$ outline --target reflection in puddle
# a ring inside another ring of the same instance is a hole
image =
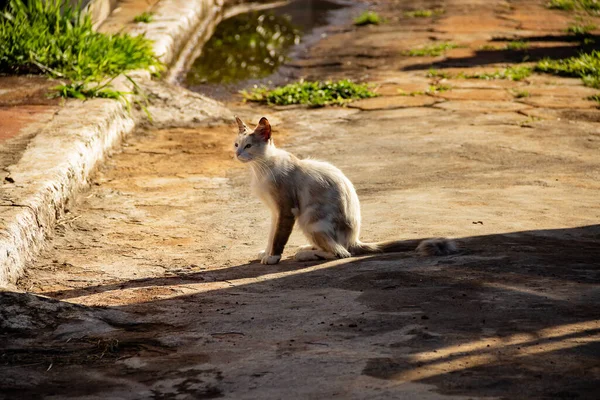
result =
[[[188,85],[194,85],[200,83],[230,83],[242,80],[261,78],[267,76],[276,70],[286,59],[286,55],[290,47],[300,42],[300,32],[291,22],[291,17],[277,15],[269,11],[242,14],[222,22],[218,27],[216,32],[204,47],[202,55],[196,60],[187,75],[186,80]]]
[[[294,50],[298,50],[300,42],[305,45],[317,39],[313,36],[323,27],[341,17],[334,11],[345,9],[350,3],[346,0],[294,0],[284,6],[262,11],[255,11],[238,15],[221,22],[210,40],[204,45],[201,55],[196,59],[185,77],[185,85],[194,90],[222,99],[241,89],[275,80],[280,68],[290,57]]]

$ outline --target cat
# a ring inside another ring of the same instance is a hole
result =
[[[374,253],[408,251],[415,250],[423,255],[447,255],[457,252],[457,247],[454,241],[442,238],[419,240],[390,241],[377,243],[364,243],[359,240],[361,220],[359,199],[352,183],[339,169],[329,163],[308,159],[299,159],[292,154],[275,146],[272,137],[271,125],[264,116],[252,132],[240,118],[235,117],[239,130],[234,146],[236,159],[249,165],[252,173],[251,188],[271,211],[271,227],[266,248],[258,254],[261,264],[275,264],[279,262],[285,246],[296,222],[297,222],[310,244],[300,248],[295,255],[295,260],[300,261],[327,260]]]

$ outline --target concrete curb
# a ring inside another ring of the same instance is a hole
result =
[[[51,236],[56,225],[73,195],[87,185],[89,177],[110,152],[135,127],[136,122],[121,102],[97,99],[84,102],[72,100],[68,102],[42,130],[33,139],[19,161],[7,168],[11,178],[4,182],[0,196],[0,286],[11,287],[26,267],[39,253],[47,237]],[[224,0],[163,0],[154,7],[155,17],[154,22],[133,30],[132,34],[143,33],[155,42],[155,51],[168,66],[174,63],[186,42],[208,19],[212,21],[224,5]],[[148,81],[150,77],[147,73],[136,73],[136,78]],[[208,120],[215,115],[202,115]]]

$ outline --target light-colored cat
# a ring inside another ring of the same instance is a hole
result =
[[[445,239],[409,240],[374,243],[364,243],[359,240],[359,235],[361,220],[359,199],[351,182],[340,170],[328,163],[309,159],[301,160],[285,150],[276,148],[271,137],[271,127],[267,119],[263,117],[252,132],[240,119],[236,117],[239,133],[235,141],[235,152],[237,160],[249,164],[252,172],[251,188],[271,211],[271,227],[266,249],[258,254],[262,264],[278,264],[296,220],[311,245],[301,247],[294,257],[299,261],[341,258],[365,254],[416,250],[422,255],[446,255],[456,252],[457,248],[453,241]]]

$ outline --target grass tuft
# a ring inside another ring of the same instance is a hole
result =
[[[365,11],[359,16],[354,19],[354,25],[358,26],[371,25],[378,25],[384,22],[382,17],[380,17],[378,13],[371,11]]]
[[[486,80],[501,79],[505,79],[515,81],[520,81],[528,77],[532,74],[532,68],[527,66],[512,66],[502,70],[498,70],[492,73],[466,74],[461,74],[460,77],[468,79],[482,79]]]
[[[408,18],[429,18],[429,17],[442,15],[445,11],[441,8],[438,8],[434,9],[423,9],[405,12],[404,15]]]
[[[547,3],[547,7],[551,9],[556,9],[566,11],[581,10],[585,11],[589,13],[596,13],[600,11],[600,2],[597,0],[551,0]]]
[[[372,92],[367,84],[358,84],[348,80],[342,80],[335,82],[331,81],[321,82],[313,82],[301,81],[289,84],[285,86],[273,89],[261,88],[255,88],[250,91],[242,91],[241,93],[245,100],[254,102],[265,103],[271,105],[288,105],[297,104],[308,105],[314,107],[321,107],[327,105],[344,105],[354,100],[366,98],[377,97],[376,93]]]
[[[456,44],[448,42],[441,43],[425,46],[421,48],[416,49],[412,49],[404,53],[405,55],[412,56],[439,56],[443,54],[448,50],[460,47]]]
[[[432,94],[441,93],[451,90],[453,88],[449,85],[445,84],[438,84],[434,85],[430,85],[426,93],[432,95]]]
[[[426,77],[432,78],[436,78],[447,79],[451,78],[452,76],[450,73],[443,71],[438,70],[431,68],[426,75]]]
[[[599,103],[600,103],[600,94],[596,94],[598,95],[594,95],[587,97],[587,100],[590,100],[595,101]]]
[[[512,41],[506,44],[505,49],[508,50],[519,51],[528,49],[530,45],[527,41],[522,41],[518,40],[520,41]]]
[[[577,56],[559,60],[543,59],[534,67],[538,71],[563,76],[580,77],[585,85],[596,88],[600,87],[600,51],[595,50],[590,53],[582,53]]]
[[[127,71],[137,69],[161,69],[162,65],[153,52],[151,41],[142,36],[132,36],[122,33],[111,36],[93,31],[90,15],[80,11],[79,6],[72,6],[68,0],[11,0],[0,15],[0,73],[17,74],[42,74],[71,81],[71,88],[61,87],[59,93],[67,97],[79,97],[76,93],[85,96],[95,94],[100,96],[114,98],[107,88],[83,90],[84,87],[102,87],[101,82],[109,80]]]
[[[598,27],[594,24],[583,24],[576,23],[569,25],[569,26],[566,30],[567,33],[576,36],[588,36],[592,30],[594,30]]]
[[[150,12],[144,12],[134,17],[134,22],[139,23],[151,23],[154,17],[154,13]]]

